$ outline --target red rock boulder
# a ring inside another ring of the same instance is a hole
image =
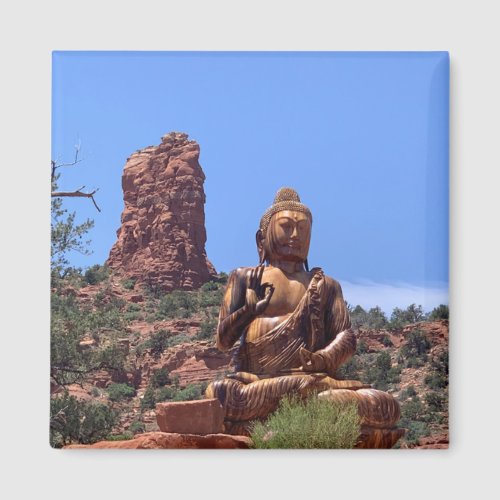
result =
[[[206,399],[202,400],[160,403],[156,407],[156,413],[157,423],[161,431],[169,433],[194,434],[201,435],[214,434],[222,432],[224,419],[224,410],[218,399]]]

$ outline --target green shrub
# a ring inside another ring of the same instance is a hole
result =
[[[134,289],[136,281],[132,278],[129,278],[122,281],[122,285],[125,289],[130,290]]]
[[[94,386],[91,390],[90,393],[92,397],[96,398],[101,396],[101,393],[100,389]]]
[[[168,341],[170,334],[168,331],[162,329],[157,332],[153,334],[147,342],[147,347],[151,350],[151,354],[158,359],[168,346]]]
[[[404,437],[404,441],[409,444],[413,444],[417,443],[420,438],[430,435],[430,430],[427,423],[420,421],[414,421],[403,419],[402,418],[398,424],[398,427],[408,429]]]
[[[127,431],[123,432],[125,433],[119,434],[111,434],[106,437],[106,440],[111,441],[120,441],[129,440],[133,439],[133,434]]]
[[[101,282],[106,280],[109,276],[110,272],[108,267],[104,265],[95,264],[97,265],[89,267],[84,274],[84,279],[87,284],[94,285]]]
[[[106,438],[111,431],[117,420],[117,414],[106,405],[98,403],[81,401],[74,397],[65,394],[63,396],[52,398],[50,406],[50,443],[52,447],[58,448],[70,443],[75,442],[82,444],[90,444]]]
[[[367,325],[368,321],[368,313],[358,304],[355,308],[350,310],[350,314],[351,322],[353,328],[359,328]]]
[[[339,368],[336,375],[338,379],[347,380],[351,380],[359,378],[360,374],[360,367],[361,369],[360,363],[356,357],[352,357],[350,360]]]
[[[264,449],[289,449],[293,448],[312,449],[324,448],[335,449],[344,448],[348,449],[353,448],[357,441],[360,433],[360,420],[356,403],[340,404],[313,396],[305,400],[301,400],[295,397],[283,398],[279,407],[265,422],[257,422],[252,425],[251,436],[255,448]]]
[[[140,421],[136,421],[132,422],[128,429],[128,433],[129,432],[133,435],[145,432],[146,428],[144,423]]]
[[[362,340],[357,343],[357,353],[360,354],[364,354],[368,352],[369,348],[367,344],[364,340]]]
[[[403,401],[410,398],[417,396],[417,393],[414,385],[409,385],[409,386],[402,390],[400,393],[399,399]]]
[[[161,319],[177,317],[187,318],[197,311],[199,306],[196,296],[193,292],[178,290],[172,292],[161,297],[160,301],[157,307],[156,315],[156,319],[161,320]]]
[[[175,396],[177,392],[177,389],[173,387],[169,386],[164,386],[166,387],[162,387],[155,391],[155,399],[156,403],[162,402],[174,399]]]
[[[432,372],[425,377],[424,381],[426,385],[430,388],[435,390],[445,388],[448,384],[447,377],[437,372]]]
[[[411,324],[423,321],[426,319],[421,305],[412,304],[404,310],[397,307],[393,310],[390,321],[391,328],[400,328],[408,324]]]
[[[154,370],[152,376],[150,380],[150,384],[155,388],[158,388],[164,386],[170,382],[168,371],[167,372],[166,368],[162,368]]]
[[[138,304],[134,303],[130,303],[127,309],[128,312],[140,312],[142,311],[142,307]]]
[[[207,385],[205,382],[200,384],[193,384],[189,385],[184,388],[177,391],[172,399],[175,401],[183,401],[203,399],[203,395]]]
[[[449,309],[448,305],[446,305],[442,304],[432,310],[429,316],[429,320],[433,321],[438,320],[448,320],[449,318]]]
[[[148,386],[141,401],[141,410],[146,410],[155,408],[156,400],[155,390],[153,386],[152,385],[148,385]]]
[[[226,285],[229,277],[227,273],[223,272],[220,272],[217,276],[217,282],[223,285]]]
[[[135,388],[127,384],[121,383],[111,383],[107,388],[108,395],[110,400],[116,402],[121,401],[125,399],[130,398],[135,396],[136,392]]]
[[[404,419],[411,420],[418,420],[423,421],[427,415],[427,411],[425,407],[421,402],[418,397],[414,397],[405,401],[401,406],[401,414]]]
[[[219,284],[213,281],[209,281],[209,282],[203,284],[200,288],[201,291],[204,292],[216,291],[217,290],[220,288]]]
[[[425,335],[421,330],[414,330],[407,336],[405,344],[400,349],[399,354],[404,360],[406,367],[418,367],[423,365],[427,359],[427,353],[431,347],[431,344]]]
[[[215,338],[216,331],[217,325],[217,320],[210,318],[202,321],[200,325],[200,330],[196,337],[197,340],[205,340]]]
[[[425,395],[425,401],[430,411],[435,412],[442,412],[446,410],[447,400],[446,396],[442,394],[435,392],[431,392]]]
[[[394,344],[393,343],[387,334],[382,337],[381,343],[386,347],[393,347]]]

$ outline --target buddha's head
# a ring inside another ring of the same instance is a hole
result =
[[[277,193],[273,204],[265,213],[261,219],[259,229],[256,234],[256,238],[260,262],[276,260],[285,260],[305,263],[307,269],[307,257],[310,243],[312,220],[312,216],[309,208],[302,204],[296,191],[290,188],[281,188]]]

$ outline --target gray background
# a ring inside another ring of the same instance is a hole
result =
[[[497,323],[498,243],[498,130],[500,78],[497,55],[498,35],[496,2],[404,1],[299,2],[293,1],[205,1],[77,2],[67,1],[18,2],[0,7],[2,59],[1,98],[2,176],[2,309],[1,372],[2,391],[0,452],[3,458],[0,492],[4,498],[26,498],[30,495],[51,498],[138,498],[153,495],[210,498],[270,498],[329,498],[438,498],[459,493],[487,499],[498,489],[496,460],[498,400],[496,396],[499,339]],[[227,451],[77,452],[51,450],[48,444],[49,384],[49,197],[51,50],[450,50],[451,60],[451,275],[450,283],[451,331],[451,448],[447,451],[330,451],[231,452]],[[239,482],[245,470],[252,474],[252,480]]]

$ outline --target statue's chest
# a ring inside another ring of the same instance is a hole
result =
[[[286,277],[281,273],[274,272],[267,275],[267,277],[265,272],[262,281],[272,283],[274,287],[274,292],[269,305],[265,311],[265,315],[272,316],[283,315],[291,313],[294,311],[306,292],[308,285],[308,280],[304,280],[300,281],[296,279],[290,279]]]

